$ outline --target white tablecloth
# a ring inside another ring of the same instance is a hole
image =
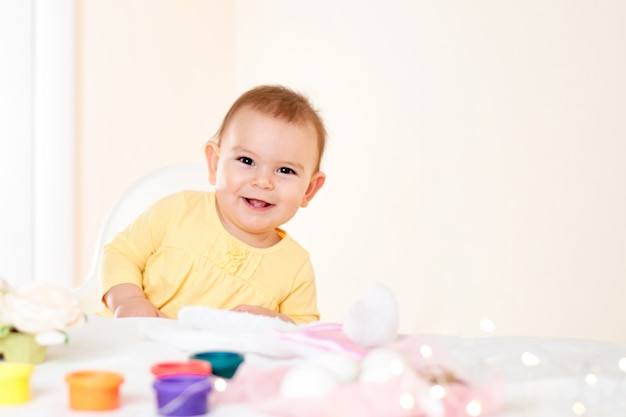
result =
[[[626,346],[579,340],[512,338],[465,339],[446,336],[432,336],[453,359],[477,378],[500,377],[504,387],[504,402],[497,414],[491,417],[572,417],[585,406],[584,416],[615,417],[626,417],[626,358]],[[164,320],[143,318],[109,319],[92,316],[86,325],[71,330],[69,344],[49,347],[46,361],[37,366],[31,378],[32,400],[25,404],[13,406],[0,406],[0,416],[14,417],[99,416],[129,417],[158,416],[150,369],[153,364],[162,361],[187,359],[190,353],[176,348],[169,344],[148,339],[141,334],[140,327],[148,320]],[[96,369],[118,372],[125,377],[120,389],[121,407],[109,412],[86,412],[69,409],[69,396],[65,376],[71,371]],[[212,417],[260,417],[244,405],[221,407],[210,412]],[[271,366],[278,361],[256,355],[246,355],[246,366]],[[523,361],[529,358],[540,362],[531,366]]]

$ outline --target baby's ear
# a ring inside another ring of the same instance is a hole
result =
[[[308,204],[323,185],[324,185],[326,177],[324,173],[319,171],[312,175],[306,191],[302,199],[301,207],[306,207]]]
[[[209,181],[211,185],[216,185],[216,175],[219,159],[219,145],[213,141],[209,141],[205,146],[205,153],[207,164],[209,176]]]

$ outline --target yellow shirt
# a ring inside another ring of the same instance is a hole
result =
[[[240,304],[260,306],[289,315],[297,324],[319,320],[314,273],[308,252],[281,229],[276,230],[282,238],[280,242],[269,248],[254,248],[234,237],[223,228],[216,211],[214,192],[183,191],[166,197],[153,205],[104,247],[101,275],[101,294],[105,294],[113,286],[124,283],[132,283],[141,287],[149,300],[167,317],[176,318],[179,310],[184,306],[201,305],[217,308],[230,309]]]

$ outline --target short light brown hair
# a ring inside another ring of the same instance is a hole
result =
[[[317,144],[318,156],[316,170],[319,171],[326,144],[327,134],[323,121],[317,111],[313,107],[307,97],[286,87],[278,85],[261,85],[245,92],[234,102],[225,116],[220,127],[212,139],[220,145],[221,138],[237,111],[244,107],[249,107],[262,113],[287,122],[297,124],[311,124],[315,130],[317,137]]]

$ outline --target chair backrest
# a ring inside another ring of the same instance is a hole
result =
[[[197,163],[180,163],[159,168],[145,175],[134,182],[116,201],[108,213],[100,230],[96,243],[90,271],[83,283],[73,290],[84,312],[90,314],[105,307],[100,300],[99,287],[99,274],[102,251],[103,247],[114,238],[116,234],[128,225],[153,203],[165,196],[183,190],[200,190],[209,191],[213,189],[208,180],[208,171],[205,164]]]

